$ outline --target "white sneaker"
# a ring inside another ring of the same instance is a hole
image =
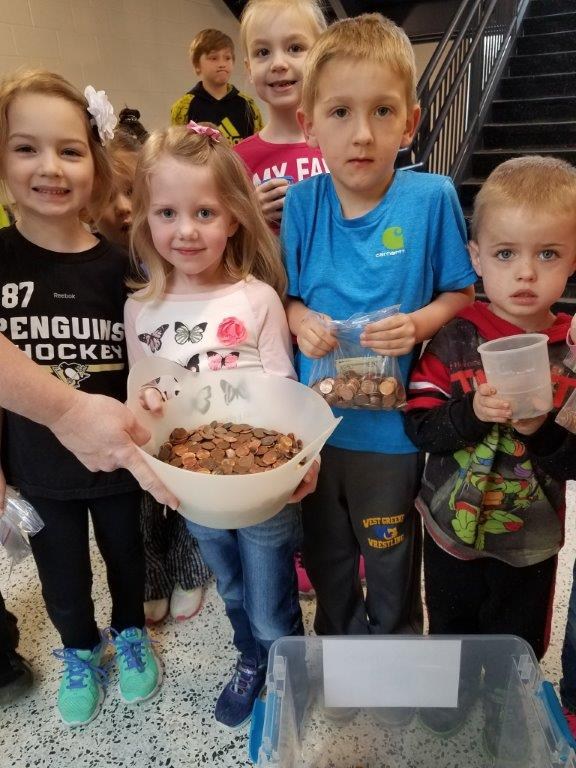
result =
[[[144,605],[145,622],[146,626],[152,626],[162,621],[168,615],[169,607],[169,603],[168,598],[162,598],[162,599],[146,601]]]
[[[170,601],[170,613],[173,619],[177,621],[184,621],[191,618],[198,613],[202,605],[203,595],[203,589],[201,586],[190,590],[185,590],[178,584],[176,584],[172,593]]]

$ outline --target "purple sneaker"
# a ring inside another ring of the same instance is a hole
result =
[[[257,666],[254,660],[242,655],[238,658],[232,677],[222,691],[216,703],[215,712],[215,720],[225,727],[232,730],[238,729],[249,721],[252,713],[253,704],[258,697],[265,683],[266,671],[266,665]]]

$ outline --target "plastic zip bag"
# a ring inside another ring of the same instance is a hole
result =
[[[568,398],[557,414],[555,420],[560,426],[573,433],[576,433],[576,389]]]
[[[555,420],[558,424],[572,433],[576,433],[576,389],[568,398],[556,416]],[[573,372],[576,372],[576,346],[571,337],[570,331],[568,331],[566,341],[569,351],[566,357],[562,363]]]
[[[310,378],[310,386],[324,398],[331,407],[376,410],[393,410],[402,408],[406,403],[406,394],[396,357],[379,355],[360,344],[360,336],[366,325],[397,314],[399,310],[399,304],[366,314],[356,314],[344,321],[329,321],[328,328],[338,340],[338,344],[332,352],[314,361]]]
[[[26,501],[11,487],[7,485],[6,490],[4,513],[0,516],[0,542],[7,552],[9,557],[12,561],[12,565],[19,563],[29,555],[31,551],[27,536],[36,534],[43,528],[44,524],[34,508]]]

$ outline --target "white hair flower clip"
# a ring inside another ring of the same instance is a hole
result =
[[[94,87],[90,85],[84,89],[84,95],[88,103],[87,110],[91,116],[90,121],[91,125],[97,129],[100,141],[103,145],[114,137],[114,129],[118,122],[114,112],[113,108],[104,90],[96,91]]]

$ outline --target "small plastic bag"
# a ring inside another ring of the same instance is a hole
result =
[[[0,542],[6,550],[13,565],[21,562],[31,551],[26,534],[31,536],[39,532],[45,525],[33,507],[26,501],[11,487],[7,486],[6,491],[4,512],[0,517]]]
[[[399,304],[372,313],[352,316],[344,321],[329,321],[328,327],[338,340],[338,344],[332,352],[314,361],[310,378],[310,386],[324,398],[331,407],[376,410],[393,410],[403,408],[406,403],[406,394],[396,357],[378,355],[360,344],[360,336],[365,326],[398,313]]]
[[[573,433],[576,433],[576,389],[572,393],[559,411],[555,419],[556,423]],[[566,339],[566,343],[569,349],[567,356],[562,363],[573,372],[576,372],[576,344],[574,344],[569,330]]]
[[[576,389],[568,398],[565,403],[556,416],[555,421],[561,426],[572,433],[576,433]]]
[[[573,340],[571,336],[570,329],[566,336],[566,343],[569,350],[565,359],[563,360],[563,364],[573,372],[576,372],[576,345]]]

